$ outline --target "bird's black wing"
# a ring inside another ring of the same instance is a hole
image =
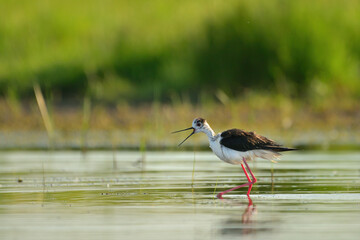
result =
[[[276,151],[276,152],[293,150],[295,149],[285,148],[283,147],[272,140],[265,137],[257,134],[253,132],[248,132],[238,129],[231,129],[221,133],[221,139],[220,143],[226,147],[234,150],[241,151],[246,151],[260,149]]]

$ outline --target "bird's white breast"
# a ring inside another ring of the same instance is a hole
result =
[[[220,158],[220,159],[225,161],[224,158],[225,158],[221,148],[220,139],[220,138],[221,137],[217,136],[213,139],[215,140],[211,140],[209,141],[210,143],[210,147],[216,156]]]
[[[258,157],[269,160],[277,159],[280,155],[280,154],[272,151],[262,150],[261,149],[245,151],[239,151],[228,148],[220,144],[221,137],[218,135],[211,140],[210,141],[210,147],[216,156],[220,158],[223,161],[228,163],[237,165],[242,163],[244,157],[247,160],[251,160],[257,157]]]
[[[215,140],[210,140],[210,147],[216,156],[220,158],[222,160],[228,163],[233,164],[240,164],[242,161],[243,157],[247,158],[247,156],[246,152],[242,152],[230,149],[220,144],[221,137],[219,136],[217,136],[213,139]]]

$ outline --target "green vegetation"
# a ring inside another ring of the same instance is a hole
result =
[[[56,100],[71,98],[83,102],[84,97],[109,103],[115,103],[127,101],[136,102],[159,100],[176,100],[187,97],[200,102],[223,92],[232,99],[253,92],[285,93],[291,97],[305,97],[311,100],[324,99],[330,96],[360,99],[360,93],[360,13],[360,3],[354,0],[344,1],[216,1],[145,1],[35,1],[2,1],[0,20],[0,94],[11,101],[33,97],[33,85],[38,82],[47,97]]]
[[[186,134],[180,135],[170,134],[170,132],[188,127],[193,119],[200,116],[207,119],[216,132],[235,127],[256,132],[274,139],[283,144],[304,149],[359,149],[360,134],[359,113],[359,104],[352,101],[339,101],[335,98],[330,99],[324,104],[319,103],[308,105],[301,100],[294,100],[278,96],[259,94],[247,95],[244,99],[234,100],[226,99],[225,95],[219,94],[219,98],[225,103],[207,102],[195,105],[189,101],[182,101],[175,104],[158,104],[134,106],[125,103],[110,107],[105,107],[99,104],[89,106],[67,107],[55,105],[48,101],[47,105],[54,131],[53,145],[55,149],[80,149],[84,151],[94,149],[139,149],[143,157],[147,151],[157,149],[180,149],[176,146],[185,138]],[[39,109],[35,101],[17,110],[4,101],[0,101],[0,140],[0,149],[43,149],[48,147],[46,131]],[[199,134],[186,143],[181,149],[208,149],[208,143],[205,136]]]
[[[168,133],[187,124],[195,117],[200,116],[207,118],[217,130],[236,127],[257,131],[275,138],[281,134],[281,139],[294,146],[320,146],[324,148],[338,144],[352,145],[358,141],[360,97],[360,3],[354,0],[344,1],[286,1],[188,0],[180,1],[97,1],[93,0],[65,1],[22,0],[18,1],[2,1],[0,11],[0,127],[6,140],[0,148],[37,147],[31,142],[43,143],[41,135],[35,140],[34,134],[30,134],[31,144],[21,142],[25,138],[17,135],[31,130],[38,133],[47,129],[54,142],[54,148],[79,148],[83,150],[99,147],[138,147],[143,152],[166,145],[175,146],[179,138],[171,138]],[[34,86],[39,97],[41,92],[41,105],[36,104]],[[12,132],[14,141],[10,141],[5,132]],[[103,135],[93,136],[98,131],[103,131]]]

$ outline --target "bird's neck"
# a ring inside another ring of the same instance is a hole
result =
[[[216,135],[214,131],[209,127],[210,128],[208,128],[204,131],[203,132],[208,136],[209,140],[210,141],[214,140],[214,139]]]

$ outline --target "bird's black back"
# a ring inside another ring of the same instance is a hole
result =
[[[283,147],[279,144],[274,141],[263,136],[257,134],[253,132],[248,132],[238,129],[231,129],[221,133],[221,138],[220,144],[224,145],[224,146],[234,150],[241,151],[246,151],[260,149],[266,150],[270,150],[276,152],[295,150],[297,149]]]

